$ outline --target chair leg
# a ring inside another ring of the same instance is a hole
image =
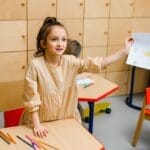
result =
[[[139,138],[142,127],[144,119],[144,111],[142,110],[139,117],[136,127],[133,138],[132,137],[132,142],[130,143],[134,146],[136,146]]]

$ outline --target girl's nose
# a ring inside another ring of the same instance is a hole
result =
[[[59,41],[61,40],[57,41],[57,46],[61,46],[61,41]]]

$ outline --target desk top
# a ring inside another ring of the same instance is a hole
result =
[[[49,133],[47,137],[40,139],[43,141],[48,144],[52,145],[56,147],[60,150],[104,150],[104,146],[99,142],[80,124],[74,119],[70,118],[72,119],[66,119],[49,122],[43,123],[44,126],[48,129]],[[5,143],[0,137],[0,149],[5,150],[16,150],[18,147],[18,150],[29,150],[34,148],[29,147],[29,146],[18,139],[15,137],[18,135],[27,141],[30,142],[25,136],[26,135],[28,135],[34,138],[31,128],[30,128],[26,126],[18,126],[16,127],[4,128],[0,129],[0,131],[3,131],[4,133],[8,133],[13,137],[16,142],[16,144],[10,143],[12,144],[9,144]],[[52,148],[48,148],[47,146],[47,150],[52,150]]]
[[[80,86],[78,86],[78,95],[79,101],[82,101],[95,102],[107,96],[119,88],[120,87],[116,84],[110,81],[105,79],[99,74],[90,74],[88,77],[95,81],[94,84],[91,85],[85,88],[84,88]]]

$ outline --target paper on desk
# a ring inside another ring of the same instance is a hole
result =
[[[134,42],[131,47],[127,60],[127,62],[126,63],[130,65],[140,67],[146,69],[150,69],[150,33],[133,33],[132,36],[134,40]]]
[[[83,86],[93,84],[95,81],[93,79],[85,77],[86,78],[83,78],[77,79],[77,85],[79,85]]]

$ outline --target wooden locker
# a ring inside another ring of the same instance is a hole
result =
[[[126,65],[126,58],[124,58],[120,60],[119,61],[109,65],[109,66],[106,67],[107,72],[114,71],[126,71],[130,68],[127,68],[130,66]],[[124,49],[124,45],[120,46],[109,46],[108,49],[108,56],[113,54],[122,49],[123,47]]]
[[[27,62],[27,52],[12,52],[14,53],[10,52],[12,53],[0,53],[0,74],[1,74],[0,78],[0,82],[9,82],[21,80],[24,80],[24,78]]]
[[[71,18],[69,19],[74,18],[83,18],[84,4],[84,0],[57,0],[57,17],[60,18]]]
[[[133,30],[131,31],[136,32],[150,32],[150,18],[134,18],[136,19],[132,19],[132,26]]]
[[[31,50],[35,50],[36,48],[36,38],[40,28],[42,26],[43,22],[43,20],[29,20],[28,23],[28,49]]]
[[[131,34],[132,30],[132,23],[131,21],[133,20],[129,19],[125,19],[119,18],[121,19],[110,19],[109,30],[108,44],[109,46],[116,45],[123,45],[124,43],[126,38]]]
[[[127,93],[127,89],[128,77],[128,71],[123,71],[119,72],[106,72],[106,79],[107,79],[119,85],[119,91],[118,89],[115,93],[111,94],[114,96],[115,95],[122,95]]]
[[[135,0],[134,7],[134,17],[150,17],[150,0]]]
[[[84,19],[84,39],[83,43],[84,47],[93,46],[105,46],[107,45],[108,29],[108,19]]]
[[[26,30],[26,21],[0,21],[0,34],[3,36],[0,36],[0,49],[1,53],[3,51],[19,51],[26,50],[27,41]]]
[[[134,81],[134,85],[133,92],[136,93],[141,93],[145,92],[146,87],[150,86],[149,85],[149,81],[150,75],[149,71],[144,69],[140,68],[137,67],[135,71]],[[129,74],[128,87],[128,91],[130,91],[130,88],[131,84],[130,86],[131,82],[131,71],[130,69]]]
[[[0,20],[25,20],[26,18],[26,0],[0,0]]]
[[[69,38],[77,40],[81,43],[82,46],[83,32],[83,19],[59,19],[59,20],[63,25],[64,23],[64,25],[66,28],[69,34]]]
[[[27,0],[28,2],[28,18],[29,20],[34,19],[43,19],[48,16],[52,17],[56,17],[56,0],[43,0],[45,1],[41,0]]]
[[[93,1],[89,0],[86,0],[85,3],[85,7],[84,18],[98,18],[109,17],[110,1],[111,0],[91,0]]]
[[[110,17],[133,17],[133,12],[134,0],[111,0],[110,13]]]
[[[84,47],[83,50],[83,57],[105,57],[107,54],[107,47],[105,46],[103,47]]]
[[[1,82],[0,83],[0,93],[1,91],[0,98],[0,107],[1,111],[10,110],[14,108],[14,109],[22,107],[24,107],[23,104],[23,96],[24,84],[24,80],[15,80],[17,81]]]

